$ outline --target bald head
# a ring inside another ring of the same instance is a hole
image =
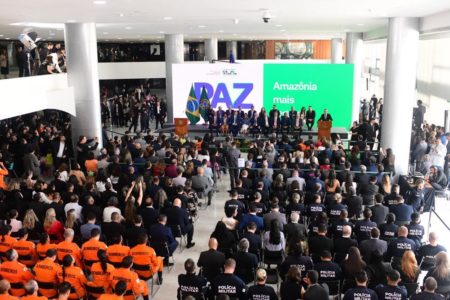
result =
[[[217,250],[218,244],[218,240],[217,242],[216,238],[210,238],[208,243],[208,247],[211,249]]]
[[[11,288],[10,283],[6,280],[0,280],[0,294],[7,294],[10,288]]]
[[[202,167],[198,167],[197,170],[198,177],[199,176],[203,176],[204,172],[204,169]]]
[[[345,237],[350,237],[351,235],[352,230],[350,226],[348,225],[344,225],[342,228],[342,236]]]
[[[402,225],[399,229],[398,234],[399,237],[407,237],[408,235],[408,231],[407,227],[403,226]]]
[[[173,201],[173,206],[180,207],[181,207],[181,200],[179,198],[175,198]]]
[[[438,237],[437,233],[435,232],[430,232],[429,237],[429,243],[434,246],[437,245]]]

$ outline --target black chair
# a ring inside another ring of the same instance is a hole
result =
[[[333,298],[334,299],[336,299],[340,300],[341,298],[341,282],[338,280],[334,280],[336,281],[328,281],[323,283],[324,286],[326,284],[328,287],[329,292],[329,296]]]
[[[277,289],[277,294],[279,294],[280,280],[279,274],[277,269],[268,268],[266,271],[267,275],[266,282],[266,284],[271,284],[276,285]]]
[[[436,263],[436,259],[432,256],[426,256],[424,257],[423,257],[420,263],[420,270],[423,271],[427,271],[433,267],[434,267]]]
[[[271,265],[276,265],[276,266],[280,265],[283,261],[284,257],[284,252],[283,250],[277,251],[270,251],[266,249],[264,249],[263,252],[263,263],[269,267],[269,269]]]
[[[180,253],[184,250],[183,245],[183,241],[186,246],[187,244],[187,234],[184,234],[183,236],[180,225],[169,225],[172,231],[172,233],[175,239],[179,238],[179,245]]]

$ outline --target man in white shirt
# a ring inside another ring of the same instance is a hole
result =
[[[298,170],[293,170],[292,172],[292,176],[287,179],[286,181],[286,185],[289,190],[293,181],[297,181],[299,184],[300,190],[303,191],[306,183],[305,184],[305,179],[301,177],[299,177],[299,173]]]
[[[67,217],[68,210],[69,211],[73,209],[75,213],[77,220],[80,220],[78,221],[83,222],[81,211],[82,213],[82,206],[78,204],[79,198],[78,196],[74,194],[70,198],[70,202],[65,205],[64,210]]]
[[[431,145],[430,155],[431,165],[434,165],[442,169],[443,169],[445,161],[445,157],[447,153],[447,150],[445,146],[444,146],[439,138],[436,138],[433,145]]]

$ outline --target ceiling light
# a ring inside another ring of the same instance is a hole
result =
[[[163,31],[158,32],[161,34],[162,34],[166,33]]]
[[[11,39],[8,37],[4,39],[9,40]]]
[[[126,30],[129,30],[134,29],[130,26],[125,27]]]
[[[283,27],[283,25],[281,24],[277,24],[274,26],[279,27]]]
[[[70,23],[75,23],[76,21],[77,20],[70,19],[65,22]]]
[[[172,17],[168,16],[167,16],[163,18],[163,20],[168,21],[174,19]]]
[[[359,24],[356,25],[358,26],[364,26],[364,24],[363,23],[359,23]]]
[[[124,17],[124,13],[120,13],[119,16],[120,17]]]
[[[0,37],[3,37],[5,35],[1,34],[0,33]]]
[[[103,5],[107,4],[107,1],[103,0],[97,0],[93,1],[93,4],[98,5]]]
[[[220,30],[217,32],[222,33],[224,32],[224,30]]]
[[[286,30],[285,29],[281,29],[280,32],[285,32]]]
[[[206,26],[204,25],[200,25],[197,27],[202,28],[206,28]]]

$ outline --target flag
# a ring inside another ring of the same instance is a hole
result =
[[[186,112],[185,110],[186,115],[190,122],[190,124],[195,125],[200,120],[199,103],[198,99],[196,97],[194,89],[192,84],[189,96],[187,101],[186,108]]]
[[[209,117],[208,112],[209,114],[210,103],[205,87],[203,87],[201,93],[200,100],[199,105],[200,103],[200,113],[205,122],[207,122],[209,121]]]

